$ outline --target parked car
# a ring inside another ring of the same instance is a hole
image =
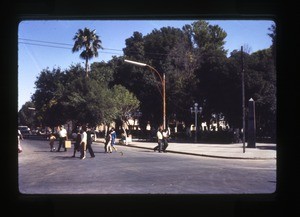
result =
[[[20,131],[23,137],[24,138],[25,138],[31,135],[32,134],[29,127],[27,126],[18,126],[18,128]]]

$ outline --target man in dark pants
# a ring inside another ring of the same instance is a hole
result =
[[[65,146],[65,142],[67,139],[67,132],[63,125],[62,124],[59,128],[58,126],[59,133],[58,131],[59,137],[59,145],[57,151],[58,153],[60,150],[62,146],[64,149],[64,151],[68,151],[67,150]]]
[[[163,137],[162,132],[163,130],[161,125],[158,129],[157,134],[157,140],[158,144],[155,148],[154,146],[154,151],[155,151],[159,150],[157,151],[162,152],[163,144]]]
[[[162,132],[163,138],[163,146],[162,151],[165,152],[166,152],[166,148],[168,147],[168,141],[169,133],[168,129],[166,129]]]
[[[87,133],[86,131],[87,135],[87,149],[89,152],[92,158],[96,157],[95,156],[95,155],[92,148],[92,144],[93,140],[91,135],[92,133],[90,128],[87,128]]]

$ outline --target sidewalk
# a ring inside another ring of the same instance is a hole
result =
[[[170,142],[166,152],[173,153],[186,154],[198,156],[209,157],[221,158],[236,159],[255,159],[259,160],[270,159],[277,159],[276,148],[276,144],[262,143],[256,143],[256,148],[247,148],[247,143],[245,143],[245,153],[243,153],[243,143],[223,144],[216,144],[194,143],[180,143]],[[158,144],[154,142],[147,142],[135,140],[127,144],[129,145],[124,145],[117,143],[117,145],[130,147],[147,149],[152,150]],[[103,142],[100,138],[97,142]]]

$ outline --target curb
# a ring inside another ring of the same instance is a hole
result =
[[[256,157],[239,157],[221,156],[215,155],[199,154],[186,152],[176,151],[169,150],[166,152],[170,153],[181,154],[197,156],[206,157],[214,158],[229,159],[247,160],[272,160],[276,159],[276,157],[274,158],[268,157],[270,158]],[[118,146],[130,147],[135,148],[151,150],[153,150],[154,149],[150,148],[140,146],[130,145],[131,144],[126,145],[122,144],[118,144]],[[104,143],[99,141],[98,141],[94,141],[98,143]]]
[[[264,158],[252,157],[254,158],[248,157],[238,157],[222,156],[214,155],[200,154],[185,152],[175,151],[169,150],[166,152],[171,153],[182,154],[189,155],[205,157],[216,158],[227,159],[231,159],[248,160],[268,160],[277,159],[275,158]],[[137,148],[143,149],[154,150],[151,148],[143,147],[139,146],[127,145],[120,145],[123,146]]]

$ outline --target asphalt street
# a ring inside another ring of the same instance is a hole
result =
[[[72,158],[73,151],[73,147],[66,152],[50,152],[49,141],[31,140],[22,140],[23,152],[19,154],[18,163],[18,185],[20,193],[25,195],[36,194],[157,194],[191,194],[195,195],[208,194],[273,194],[276,190],[276,159],[258,160],[240,159],[242,160],[211,158],[174,153],[159,153],[152,150],[125,146],[117,146],[118,151],[110,154],[104,152],[104,147],[103,143],[93,143],[93,147],[96,157],[92,159],[87,151],[87,158],[83,160],[79,160],[79,152],[76,153],[76,158]]]

